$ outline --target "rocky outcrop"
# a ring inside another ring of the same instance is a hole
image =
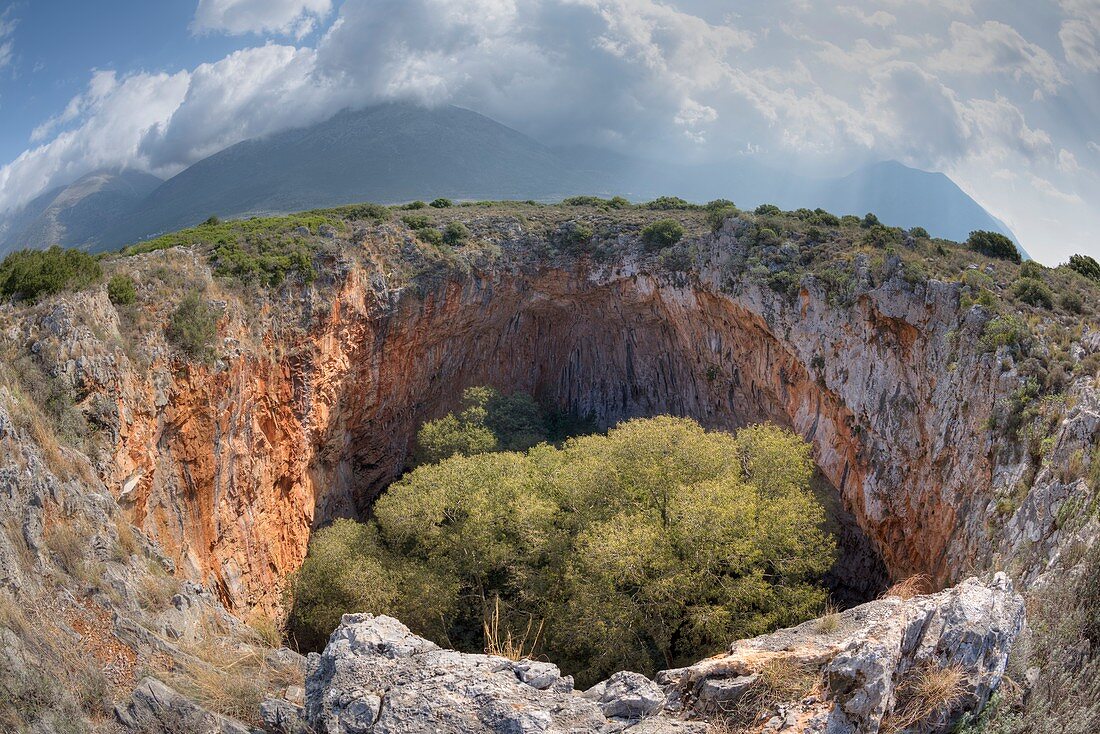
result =
[[[550,663],[462,653],[443,649],[413,633],[392,617],[355,614],[345,616],[323,653],[309,656],[305,705],[296,721],[285,704],[265,703],[265,721],[270,731],[290,733],[303,725],[320,734],[417,734],[428,731],[444,734],[535,732],[559,733],[574,732],[678,732],[702,734],[706,727],[662,716],[665,695],[657,685],[638,673],[621,673],[584,694],[574,690],[572,678]]]
[[[345,615],[323,653],[309,656],[305,708],[270,700],[264,707],[267,730],[287,734],[311,730],[320,734],[393,734],[431,731],[440,734],[486,732],[708,732],[704,721],[730,721],[748,730],[841,734],[876,734],[881,731],[946,732],[966,713],[980,710],[1001,683],[1009,652],[1024,623],[1024,603],[1003,573],[986,583],[973,578],[948,591],[906,599],[890,597],[793,628],[733,644],[729,651],[689,667],[659,672],[656,683],[637,673],[621,672],[585,692],[574,691],[571,679],[549,663],[446,651],[416,635],[394,618],[365,614]]]
[[[889,597],[793,628],[734,644],[729,651],[686,668],[661,672],[656,679],[668,689],[675,706],[705,715],[738,717],[767,730],[867,734],[888,731],[947,732],[967,713],[981,710],[1002,681],[1011,647],[1024,626],[1024,602],[1003,573],[986,583],[972,578],[945,592],[908,599]],[[783,691],[790,679],[806,681],[800,696],[755,710],[738,708],[756,690]]]

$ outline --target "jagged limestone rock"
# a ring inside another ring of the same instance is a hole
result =
[[[597,687],[598,691],[590,697],[573,690],[572,679],[547,663],[444,650],[410,632],[408,628],[392,617],[358,614],[345,616],[323,653],[309,656],[306,690],[305,723],[320,734],[410,734],[429,731],[444,734],[535,732],[620,732],[628,729],[657,734],[674,731],[701,734],[706,726],[655,715],[663,708],[664,694],[656,684],[638,673],[621,673]],[[272,731],[291,732],[276,726],[275,704],[269,704],[270,716],[264,717]]]
[[[181,732],[190,732],[196,734],[252,734],[253,730],[248,726],[205,709],[156,679],[146,677],[134,691],[128,703],[116,709],[116,715],[120,723],[129,730],[146,734],[177,734]]]
[[[931,708],[912,731],[949,731],[966,712],[980,711],[1001,682],[1011,647],[1024,624],[1024,602],[1004,573],[998,573],[988,583],[972,578],[947,591],[905,600],[892,596],[839,613],[835,625],[825,625],[819,620],[734,644],[729,652],[689,667],[660,673],[657,680],[685,710],[709,715],[717,711],[735,712],[736,700],[748,692],[742,689],[727,708],[716,704],[716,693],[728,685],[736,689],[768,668],[782,665],[798,667],[808,680],[822,679],[820,689],[775,708],[781,731],[839,734],[877,734],[886,724],[895,727],[905,720],[907,693],[918,676],[941,674],[957,680],[950,705]]]

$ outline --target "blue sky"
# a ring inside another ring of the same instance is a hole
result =
[[[0,213],[19,206],[37,193],[100,168],[133,167],[165,177],[238,140],[324,119],[340,109],[390,99],[459,104],[487,114],[551,144],[586,143],[653,157],[738,160],[751,155],[769,164],[825,174],[844,173],[868,161],[891,159],[947,173],[995,215],[1005,220],[1038,259],[1053,264],[1078,251],[1100,255],[1100,7],[1100,0],[739,0],[143,0],[0,0]]]

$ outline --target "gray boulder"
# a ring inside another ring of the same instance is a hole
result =
[[[178,734],[182,732],[197,734],[251,734],[254,730],[242,723],[214,713],[193,702],[158,680],[151,678],[144,678],[132,694],[128,702],[117,707],[115,713],[120,724],[128,730],[145,734]]]
[[[599,695],[585,696],[574,690],[572,680],[552,664],[528,660],[514,661],[500,657],[444,650],[412,633],[402,623],[388,616],[345,615],[323,653],[308,656],[304,723],[319,734],[415,734],[428,731],[437,734],[497,733],[501,734],[601,732],[611,734],[639,725],[638,733],[704,732],[703,724],[680,722],[658,715],[664,703],[664,693],[651,681],[635,673],[619,674],[599,686]],[[291,733],[290,728],[278,728],[288,709],[271,703],[265,719],[271,731]]]

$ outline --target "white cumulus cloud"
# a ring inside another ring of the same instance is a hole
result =
[[[332,10],[332,0],[199,0],[193,23],[194,31],[215,31],[233,34],[258,33],[273,33],[303,37],[313,30],[319,21],[325,18]]]

